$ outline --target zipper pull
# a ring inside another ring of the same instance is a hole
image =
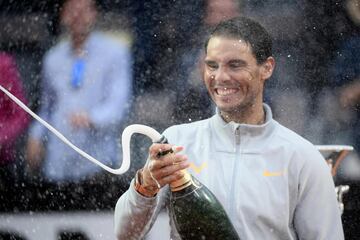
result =
[[[238,126],[235,130],[235,141],[238,146],[240,143],[240,126]]]

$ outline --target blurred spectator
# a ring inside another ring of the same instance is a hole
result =
[[[360,98],[360,54],[358,50],[360,47],[360,28],[348,35],[339,45],[335,56],[329,64],[329,80],[327,86],[319,97],[319,110],[325,121],[326,128],[331,131],[324,130],[323,140],[341,140],[345,144],[355,144],[355,148],[359,151],[360,143],[359,112]],[[347,0],[344,4],[350,19],[352,19],[355,26],[360,27],[360,3],[356,0]]]
[[[120,158],[119,139],[121,123],[130,102],[131,92],[131,58],[127,46],[94,29],[97,13],[95,2],[91,0],[66,0],[61,10],[60,17],[61,24],[68,30],[69,37],[61,40],[58,44],[48,51],[43,62],[41,98],[39,115],[53,126],[78,147],[109,166],[117,167]],[[37,122],[34,122],[30,130],[27,146],[27,161],[31,170],[36,171],[40,169],[42,174],[46,181],[58,183],[65,182],[77,182],[83,180],[89,180],[101,171],[100,167],[85,159],[62,142],[45,128]]]
[[[342,2],[342,6],[345,11],[348,20],[353,22],[344,25],[349,29],[344,29],[336,35],[341,41],[335,42],[332,58],[328,63],[328,69],[326,86],[319,95],[317,101],[317,109],[318,117],[314,121],[320,134],[320,141],[324,144],[331,144],[352,145],[355,150],[349,154],[341,164],[337,173],[335,180],[336,184],[346,184],[350,185],[350,190],[344,197],[345,210],[342,217],[345,235],[345,239],[360,239],[360,203],[359,199],[360,187],[360,161],[359,157],[360,147],[360,53],[360,2],[357,0],[348,0]]]
[[[342,140],[344,144],[352,144],[358,152],[360,149],[360,121],[359,123],[360,115],[360,52],[357,50],[360,49],[360,35],[351,37],[343,42],[337,52],[337,56],[331,64],[330,69],[330,74],[332,82],[330,83],[331,89],[331,96],[335,102],[331,103],[332,104],[323,110],[329,113],[323,113],[327,116],[335,135],[339,136],[339,134],[345,131],[347,132],[346,137]],[[328,138],[328,136],[324,136],[324,138]]]
[[[354,145],[356,152],[359,153],[360,149],[360,121],[359,123],[360,115],[360,52],[358,51],[360,48],[360,32],[358,28],[357,34],[346,40],[342,45],[338,53],[339,54],[335,61],[334,79],[338,86],[340,86],[339,93],[339,98],[340,106],[350,112],[351,118],[348,124],[351,129],[352,127],[351,141]],[[348,0],[346,3],[346,8],[351,19],[357,27],[360,27],[360,1],[356,0]]]
[[[321,142],[327,144],[345,144],[354,146],[355,150],[350,159],[343,162],[342,171],[339,171],[345,179],[360,180],[360,164],[357,155],[360,149],[360,54],[360,33],[359,29],[360,17],[360,3],[356,0],[349,0],[343,3],[349,17],[354,22],[354,29],[358,28],[357,31],[354,31],[338,45],[338,49],[335,50],[336,54],[329,64],[329,77],[327,85],[319,95],[318,102],[318,117],[316,121],[318,128],[322,131],[320,132]],[[351,158],[356,161],[350,161]]]
[[[0,90],[0,192],[4,193],[7,192],[7,188],[13,188],[8,185],[15,180],[16,163],[20,157],[17,153],[16,144],[22,134],[27,127],[29,120],[28,114],[24,111],[14,102],[2,92]],[[9,91],[24,103],[26,103],[25,95],[15,61],[12,56],[4,52],[0,52],[0,85]],[[0,202],[3,202],[2,195],[4,194],[0,194]]]

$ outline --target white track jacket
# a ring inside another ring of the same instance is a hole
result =
[[[170,127],[164,133],[170,143],[180,146],[184,146],[184,152],[187,156],[191,165],[189,169],[190,173],[211,190],[222,204],[242,240],[257,240],[261,239],[288,240],[298,239],[313,240],[339,240],[344,239],[340,213],[334,188],[334,183],[325,160],[312,144],[295,133],[281,125],[273,119],[270,107],[265,104],[266,120],[263,125],[251,125],[225,122],[218,113],[209,119]],[[136,192],[132,181],[129,189],[121,196],[116,205],[115,214],[115,231],[119,240],[143,239],[152,227],[162,209],[169,212],[169,186],[164,187],[154,198],[146,198]],[[162,226],[156,225],[159,229],[152,229],[164,234],[162,239],[180,239],[171,218],[166,215],[167,221]],[[195,224],[197,219],[188,219]]]

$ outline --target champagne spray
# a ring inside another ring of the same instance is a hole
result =
[[[240,239],[226,213],[222,206],[211,191],[189,174],[187,170],[182,170],[184,174],[183,178],[170,184],[171,194],[171,213],[178,231],[181,237],[188,240],[194,239]],[[85,158],[111,173],[119,175],[124,173],[130,168],[130,139],[133,133],[140,133],[150,137],[154,143],[167,143],[167,139],[152,128],[144,125],[136,124],[130,125],[125,128],[122,134],[123,154],[122,165],[117,169],[113,169],[99,161],[80,149],[69,141],[66,137],[48,123],[41,118],[32,111],[23,103],[6,89],[0,85],[0,89],[29,114],[43,125],[65,143]],[[173,154],[172,149],[158,154]]]

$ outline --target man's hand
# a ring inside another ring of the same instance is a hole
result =
[[[189,167],[189,163],[187,163],[187,155],[178,154],[184,147],[176,147],[172,145],[168,144],[153,144],[149,149],[149,156],[147,161],[141,173],[141,185],[150,192],[154,192],[154,196],[157,190],[170,183],[180,179],[184,176],[181,170],[185,169]],[[168,153],[161,157],[161,153],[171,150],[172,149],[173,151],[172,153]]]
[[[78,112],[74,113],[70,116],[70,122],[73,128],[77,129],[82,128],[90,128],[92,125],[91,121],[87,113],[83,111]]]
[[[25,158],[31,170],[35,170],[39,169],[42,160],[44,156],[44,152],[45,152],[43,144],[41,141],[31,138],[29,138],[27,143],[25,155]]]

